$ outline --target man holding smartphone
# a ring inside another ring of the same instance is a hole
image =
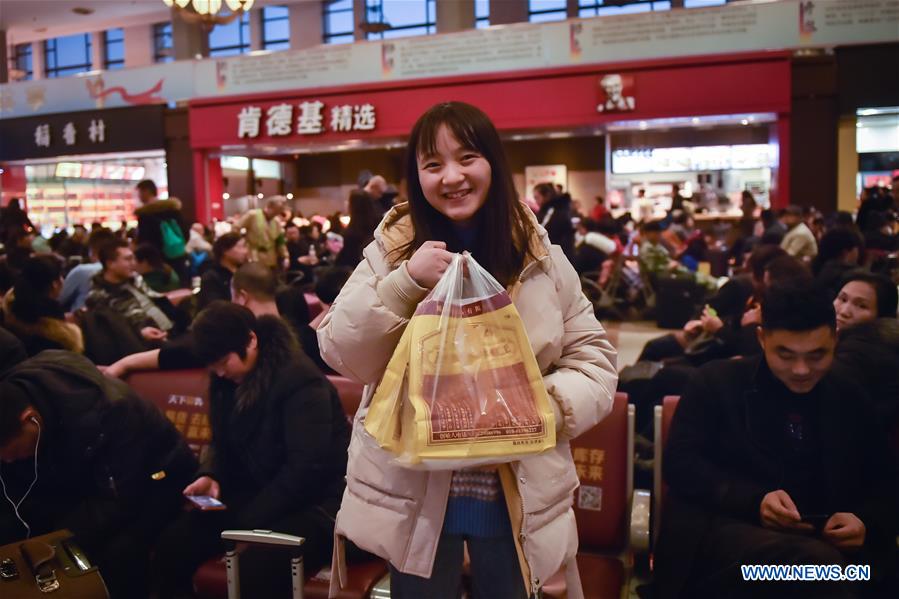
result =
[[[860,387],[831,373],[836,338],[834,309],[826,294],[786,284],[769,288],[763,299],[759,338],[763,356],[708,363],[693,377],[677,408],[663,458],[664,477],[668,490],[655,562],[658,597],[731,597],[735,596],[854,597],[872,590],[879,597],[895,575],[897,520],[897,473],[877,419],[872,415]],[[871,565],[871,580],[861,586],[846,582],[744,582],[740,565]]]

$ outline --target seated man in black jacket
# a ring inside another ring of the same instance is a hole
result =
[[[5,498],[0,505],[0,545],[66,528],[72,531],[90,559],[98,565],[113,598],[146,598],[149,584],[147,576],[150,549],[163,525],[177,517],[184,503],[179,491],[191,480],[198,464],[179,433],[155,406],[139,399],[124,383],[105,378],[86,358],[66,351],[46,351],[10,369],[0,386],[0,470]]]
[[[226,528],[268,529],[304,537],[304,560],[311,575],[330,562],[333,546],[334,521],[344,490],[350,429],[335,389],[303,353],[294,335],[280,318],[268,315],[257,317],[248,309],[233,303],[215,302],[198,316],[192,328],[197,354],[212,373],[209,392],[213,441],[211,459],[184,490],[185,495],[212,496],[224,502],[228,509],[215,512],[188,512],[163,534],[156,556],[156,575],[161,599],[174,596],[189,585],[192,573],[202,562],[222,552],[220,532]],[[281,587],[290,583],[288,561],[248,553],[242,557],[241,579],[248,584],[243,596],[279,598]]]
[[[775,286],[767,291],[762,303],[762,324],[758,334],[763,356],[706,364],[692,380],[677,409],[664,457],[664,478],[669,488],[656,557],[656,582],[660,597],[819,597],[894,596],[883,588],[895,574],[897,521],[897,477],[884,436],[859,387],[831,372],[836,341],[834,309],[827,296],[809,288]],[[835,582],[744,582],[740,566],[757,565],[871,565],[871,581],[863,583]]]

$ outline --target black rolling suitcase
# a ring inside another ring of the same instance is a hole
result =
[[[48,595],[56,599],[109,599],[108,591],[97,567],[92,565],[87,557],[74,541],[72,532],[66,530],[61,530],[0,547],[0,597],[13,599],[37,599]]]

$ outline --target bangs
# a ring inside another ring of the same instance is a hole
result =
[[[436,144],[439,130],[443,125],[447,126],[450,132],[464,148],[475,151],[483,155],[486,150],[477,133],[479,121],[484,119],[478,111],[470,110],[464,110],[462,105],[447,103],[429,111],[420,121],[417,141],[415,145],[416,159],[423,156],[430,156],[437,153]]]
[[[477,107],[461,102],[445,102],[434,106],[422,115],[413,127],[409,137],[404,158],[411,220],[415,236],[407,244],[396,249],[390,260],[407,259],[428,240],[446,241],[448,247],[460,244],[450,220],[429,203],[421,187],[419,159],[437,154],[437,139],[441,126],[445,126],[462,148],[479,153],[490,165],[490,182],[486,200],[476,214],[478,229],[491,234],[479,235],[470,249],[480,264],[504,286],[512,283],[521,271],[528,248],[528,216],[524,205],[520,204],[499,134],[489,117]]]

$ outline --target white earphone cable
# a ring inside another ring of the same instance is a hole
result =
[[[26,528],[26,539],[30,538],[31,532],[30,526],[20,515],[19,510],[22,505],[34,487],[38,479],[38,455],[42,430],[38,419],[32,416],[32,421],[38,426],[38,431],[34,457],[34,478],[22,497],[16,504],[8,495],[5,483],[2,477],[2,463],[0,463],[0,486],[2,486],[3,494],[6,499],[13,508],[15,516]]]

